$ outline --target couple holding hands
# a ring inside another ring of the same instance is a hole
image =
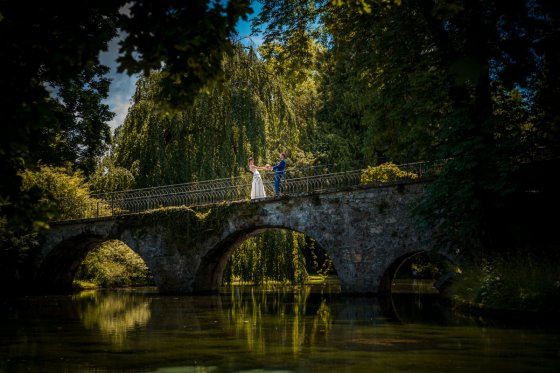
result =
[[[266,194],[261,176],[258,170],[275,171],[274,185],[275,195],[276,197],[280,196],[280,183],[281,179],[284,175],[284,171],[286,166],[285,157],[285,153],[279,153],[280,161],[276,166],[271,166],[267,164],[266,166],[259,167],[254,164],[254,159],[249,157],[249,169],[253,174],[253,178],[251,190],[251,200],[263,198],[266,198]]]

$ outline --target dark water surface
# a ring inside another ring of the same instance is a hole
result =
[[[166,372],[560,372],[560,327],[521,320],[525,326],[465,317],[455,313],[433,296],[395,295],[391,298],[359,297],[346,297],[324,288],[281,288],[267,290],[245,287],[226,288],[220,296],[164,296],[151,289],[100,291],[83,292],[72,296],[46,296],[0,299],[0,371],[15,372],[95,372],[118,371]]]

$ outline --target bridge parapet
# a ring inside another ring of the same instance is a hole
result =
[[[85,209],[79,219],[88,219],[123,215],[145,211],[157,208],[175,206],[186,206],[193,207],[245,200],[249,199],[253,175],[247,174],[241,176],[210,180],[199,181],[186,183],[97,194],[92,195],[91,206]],[[356,162],[348,163],[287,169],[282,180],[282,194],[287,195],[317,194],[325,192],[332,192],[360,185],[363,166]],[[420,162],[397,165],[401,170],[414,173],[420,180],[432,177],[441,164],[441,160],[437,162]],[[263,172],[262,177],[268,197],[274,195],[273,188],[274,172]]]

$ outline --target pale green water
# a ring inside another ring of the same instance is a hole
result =
[[[327,290],[304,288],[298,291],[287,289],[267,291],[238,287],[215,296],[162,296],[152,290],[86,292],[72,296],[32,297],[0,300],[0,371],[41,372],[45,371],[68,372],[144,371],[159,372],[450,372],[560,372],[560,327],[547,325],[522,327],[498,325],[494,322],[470,319],[457,315],[431,297],[397,295],[383,300],[372,297],[345,297]]]

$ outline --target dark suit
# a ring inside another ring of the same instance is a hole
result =
[[[281,179],[284,175],[284,173],[286,165],[285,159],[283,159],[275,166],[273,166],[272,170],[275,171],[274,186],[276,196],[279,196],[280,193],[280,189]]]

